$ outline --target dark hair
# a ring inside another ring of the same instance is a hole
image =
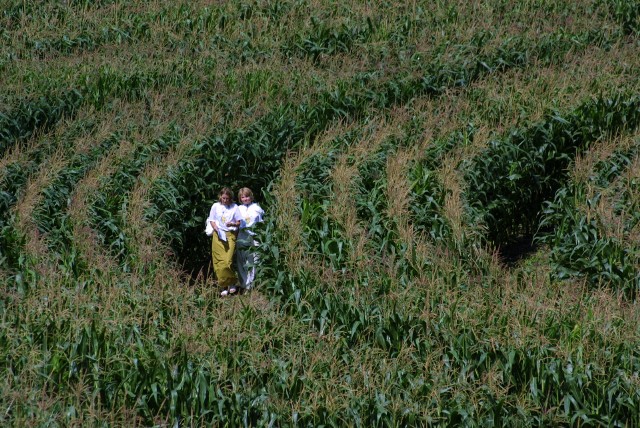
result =
[[[223,187],[220,191],[218,196],[219,200],[220,200],[223,195],[225,195],[229,196],[231,202],[233,202],[233,198],[234,196],[232,190],[228,187]]]

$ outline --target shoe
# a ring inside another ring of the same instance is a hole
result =
[[[237,293],[238,292],[238,288],[235,286],[231,286],[228,290],[228,294],[231,295],[233,295]]]
[[[225,297],[229,295],[230,293],[228,289],[224,289],[226,290],[223,290],[220,294],[221,297]]]

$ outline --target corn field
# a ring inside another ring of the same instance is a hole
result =
[[[634,0],[423,1],[399,2],[298,0],[178,1],[0,1],[0,426],[274,426],[278,427],[523,426],[640,427],[640,4]],[[256,230],[259,259],[254,289],[240,296],[220,298],[203,223],[221,187],[250,187],[267,214]]]

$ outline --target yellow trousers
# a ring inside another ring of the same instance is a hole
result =
[[[213,234],[212,241],[212,258],[214,269],[219,285],[224,288],[235,285],[237,282],[237,277],[232,268],[232,264],[236,243],[236,234],[232,232],[226,232],[227,242],[221,240],[216,233]]]

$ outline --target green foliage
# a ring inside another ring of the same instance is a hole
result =
[[[605,159],[586,182],[570,181],[574,157],[638,128],[640,107],[634,57],[609,72],[566,85],[556,101],[510,99],[516,113],[502,121],[504,111],[472,97],[476,93],[491,97],[501,90],[539,84],[526,75],[558,85],[569,60],[600,67],[591,52],[624,49],[636,54],[638,9],[635,1],[540,2],[320,2],[247,0],[203,6],[194,3],[101,1],[33,2],[10,0],[0,14],[0,68],[9,88],[0,100],[0,282],[0,425],[192,426],[638,426],[640,353],[632,340],[639,327],[633,313],[638,285],[638,182],[629,171],[637,162],[637,147]],[[218,299],[211,278],[183,283],[181,275],[160,269],[131,269],[134,238],[126,233],[136,227],[151,227],[177,255],[157,254],[170,268],[197,271],[209,262],[209,241],[202,232],[204,219],[221,186],[252,187],[268,216],[257,228],[260,259],[255,291],[232,299]],[[133,130],[133,149],[101,177],[85,208],[102,244],[121,265],[111,271],[93,269],[91,255],[75,242],[68,208],[75,188]],[[486,241],[499,244],[540,228],[540,236],[547,249],[522,268],[505,269],[485,251]],[[460,215],[471,234],[453,244],[442,161],[462,155],[460,185],[469,209]],[[337,133],[317,154],[301,160],[293,193],[275,201],[273,192],[286,157],[316,143],[326,133]],[[335,191],[348,186],[359,233],[367,234],[365,248],[359,248],[331,210]],[[299,254],[289,254],[291,236],[278,227],[276,207],[286,204],[301,223]],[[132,190],[143,183],[150,192],[144,225],[125,224]],[[24,196],[40,200],[32,214],[38,232],[21,230],[13,208]],[[26,186],[56,152],[64,166],[42,190]],[[399,179],[410,189],[410,218],[397,219],[390,211]],[[427,137],[431,144],[403,169],[407,176],[392,176],[387,167]],[[622,235],[614,235],[593,211],[608,197]],[[358,162],[351,182],[336,186],[332,172],[339,161]],[[134,128],[118,129],[98,118],[121,106]],[[612,284],[621,297],[607,289],[581,288],[558,280],[578,276],[595,285]],[[540,119],[530,119],[525,105],[562,105]],[[375,149],[363,154],[358,146],[371,129],[381,130]],[[404,235],[406,224],[427,240],[422,247]],[[597,95],[598,78],[622,95]],[[518,127],[500,135],[493,127],[515,119]],[[90,143],[85,151],[74,148],[79,128]],[[131,102],[146,100],[146,112],[133,112]],[[140,181],[148,166],[161,173]],[[291,266],[298,255],[310,264]],[[78,122],[79,112],[91,118]]]
[[[451,242],[451,228],[442,210],[446,196],[446,192],[439,180],[437,174],[437,170],[445,155],[451,150],[456,147],[460,148],[471,143],[473,139],[474,129],[470,123],[467,130],[454,132],[453,134],[436,141],[421,154],[422,158],[410,171],[409,179],[412,184],[411,200],[412,222],[417,231],[426,233],[432,240],[446,244]]]
[[[24,141],[38,132],[45,132],[53,127],[66,116],[71,119],[81,106],[90,105],[98,109],[103,108],[106,103],[117,97],[131,101],[141,98],[145,91],[155,86],[163,86],[180,80],[179,76],[150,75],[145,73],[122,74],[109,67],[101,67],[95,73],[79,76],[77,88],[65,91],[61,94],[49,94],[41,96],[34,100],[20,100],[8,115],[0,113],[0,153],[4,154],[11,146]]]
[[[375,73],[358,74],[351,79],[338,82],[333,88],[324,90],[315,95],[313,102],[296,105],[282,104],[244,129],[226,129],[224,125],[212,130],[211,135],[200,144],[196,144],[181,166],[171,173],[172,180],[158,182],[156,194],[162,195],[162,199],[154,198],[155,207],[149,213],[149,218],[156,220],[161,213],[160,222],[166,225],[166,236],[182,260],[187,261],[190,270],[203,265],[205,259],[200,251],[192,251],[194,246],[185,246],[185,242],[198,242],[197,248],[206,248],[201,230],[207,208],[211,203],[213,191],[204,192],[203,189],[215,189],[224,185],[249,185],[260,192],[276,173],[286,152],[299,147],[306,141],[310,141],[330,124],[339,119],[362,119],[368,112],[407,102],[417,96],[440,96],[448,88],[465,86],[486,74],[524,66],[535,59],[561,55],[580,44],[583,48],[591,42],[602,43],[599,39],[594,40],[590,33],[574,37],[561,32],[535,45],[521,38],[509,39],[493,53],[476,55],[478,59],[467,59],[468,52],[478,52],[487,40],[482,34],[469,46],[456,47],[458,56],[450,63],[443,63],[439,58],[420,66],[420,77],[399,75],[390,80],[382,79]],[[233,155],[220,158],[221,149]]]
[[[47,54],[54,52],[65,54],[69,54],[76,51],[83,52],[96,50],[98,46],[110,43],[121,44],[125,42],[134,43],[143,37],[148,36],[150,32],[149,23],[143,20],[138,16],[134,16],[129,20],[125,20],[122,27],[113,26],[109,27],[104,27],[97,31],[94,29],[90,29],[83,31],[79,34],[73,36],[65,35],[59,38],[34,40],[30,38],[25,45],[36,57],[43,57]]]
[[[321,55],[333,55],[337,53],[346,53],[350,51],[356,43],[363,43],[367,41],[374,29],[374,25],[369,17],[365,26],[350,26],[344,23],[338,28],[334,28],[312,16],[311,21],[312,28],[308,34],[298,35],[299,39],[293,42],[293,46],[283,45],[282,50],[285,55],[299,54],[311,57],[312,61],[317,63]]]
[[[622,0],[609,0],[604,2],[608,4],[617,20],[621,23],[624,33],[630,35],[637,35],[640,31],[640,5],[636,2],[630,2]]]
[[[23,250],[25,242],[24,236],[19,233],[12,225],[15,217],[10,217],[7,222],[0,227],[0,242],[2,245],[0,248],[0,267],[3,269],[18,267],[24,259],[24,254]]]
[[[84,100],[79,90],[69,90],[60,94],[44,96],[34,100],[24,100],[14,107],[11,112],[4,114],[0,112],[0,154],[4,154],[8,148],[18,141],[28,139],[38,130],[45,132],[65,116],[72,116]]]
[[[567,168],[576,155],[588,149],[591,144],[625,129],[635,129],[640,122],[640,100],[635,96],[626,97],[621,95],[614,98],[599,98],[584,104],[569,114],[555,113],[549,114],[545,120],[526,129],[513,132],[502,140],[493,140],[485,151],[474,159],[465,176],[468,185],[467,200],[474,216],[488,228],[488,240],[496,244],[506,243],[519,235],[533,232],[537,226],[543,202],[549,200],[566,179]]]
[[[46,134],[38,138],[34,149],[30,151],[30,155],[23,161],[16,161],[8,164],[2,171],[0,197],[0,226],[4,231],[0,236],[0,268],[12,268],[17,266],[18,256],[24,251],[19,243],[23,241],[16,239],[19,231],[13,230],[15,218],[11,210],[23,192],[27,181],[35,172],[44,167],[46,161],[57,151],[64,150],[69,151],[74,146],[67,144],[85,133],[89,133],[95,129],[95,123],[76,121],[73,126],[63,132],[60,136],[54,137]]]
[[[181,131],[179,127],[173,125],[171,130],[166,134],[147,144],[138,145],[130,158],[123,161],[118,165],[118,169],[107,180],[105,179],[97,195],[92,201],[89,210],[94,228],[98,233],[99,239],[123,265],[123,269],[129,270],[127,257],[131,243],[124,231],[130,189],[136,184],[139,174],[146,165],[163,157],[172,148],[177,144],[181,136]]]
[[[72,228],[68,221],[68,216],[65,209],[71,205],[71,195],[75,186],[92,166],[120,139],[117,134],[109,137],[86,153],[81,152],[74,155],[67,166],[61,171],[53,182],[41,191],[43,197],[42,201],[34,210],[32,216],[38,228],[39,232],[47,234],[48,243],[51,250],[57,252],[64,271],[67,275],[78,276],[83,268],[73,244]]]
[[[633,297],[640,289],[640,274],[637,268],[640,262],[640,249],[631,242],[623,242],[621,238],[628,238],[632,231],[640,222],[637,198],[633,198],[637,179],[627,179],[615,181],[630,165],[638,153],[639,147],[636,143],[630,150],[618,152],[597,164],[594,173],[586,183],[571,183],[559,189],[553,200],[545,203],[541,226],[553,232],[540,234],[539,240],[552,248],[551,256],[558,278],[586,277],[591,285],[608,284]],[[587,190],[589,186],[608,189],[619,195],[611,209],[614,214],[621,217],[622,236],[613,236],[605,231],[609,225],[604,223],[610,221],[598,214],[598,206],[606,196],[601,192],[591,194]]]

